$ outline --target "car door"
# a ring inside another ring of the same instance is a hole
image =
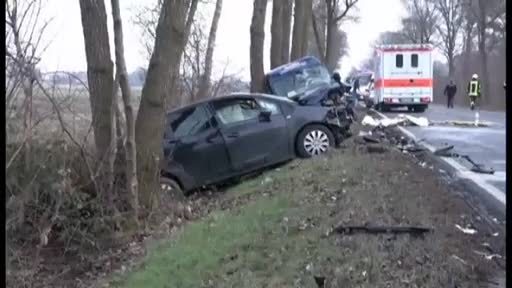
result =
[[[215,116],[220,125],[220,130],[223,136],[229,155],[232,168],[235,172],[241,172],[248,171],[259,168],[274,162],[279,159],[284,159],[287,153],[289,153],[286,123],[282,113],[277,113],[271,114],[269,121],[260,118],[261,106],[253,97],[235,97],[212,102],[212,107],[215,112]]]
[[[181,165],[186,173],[195,180],[196,186],[204,185],[223,177],[229,172],[230,168],[229,156],[222,136],[209,110],[204,105],[200,105],[182,110],[178,113],[172,115],[169,124],[173,134],[167,141],[167,147],[173,146],[172,160],[179,165]]]

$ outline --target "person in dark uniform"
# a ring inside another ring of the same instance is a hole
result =
[[[454,80],[450,80],[449,84],[445,86],[444,95],[447,96],[447,107],[450,108],[454,108],[453,102],[455,94],[456,94],[457,90],[457,88],[453,81]]]

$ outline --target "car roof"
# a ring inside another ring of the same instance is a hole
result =
[[[306,56],[293,61],[283,65],[277,67],[273,69],[266,74],[268,76],[282,75],[282,74],[287,72],[296,70],[312,65],[318,65],[322,63],[316,58],[312,56]]]
[[[168,111],[167,115],[184,110],[190,108],[207,103],[215,101],[221,101],[223,100],[243,97],[252,97],[262,99],[266,99],[296,105],[297,103],[289,99],[284,97],[261,93],[237,92],[226,95],[213,98],[209,98],[197,101]]]

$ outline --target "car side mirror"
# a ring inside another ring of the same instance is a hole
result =
[[[260,110],[259,118],[260,122],[270,122],[271,120],[271,116],[272,112],[268,110],[262,110],[261,112]]]

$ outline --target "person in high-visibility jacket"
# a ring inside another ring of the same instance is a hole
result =
[[[470,99],[471,110],[474,110],[476,105],[477,105],[477,101],[481,96],[481,84],[479,80],[478,81],[478,76],[477,74],[473,74],[472,78],[468,85],[467,90],[468,95]]]

